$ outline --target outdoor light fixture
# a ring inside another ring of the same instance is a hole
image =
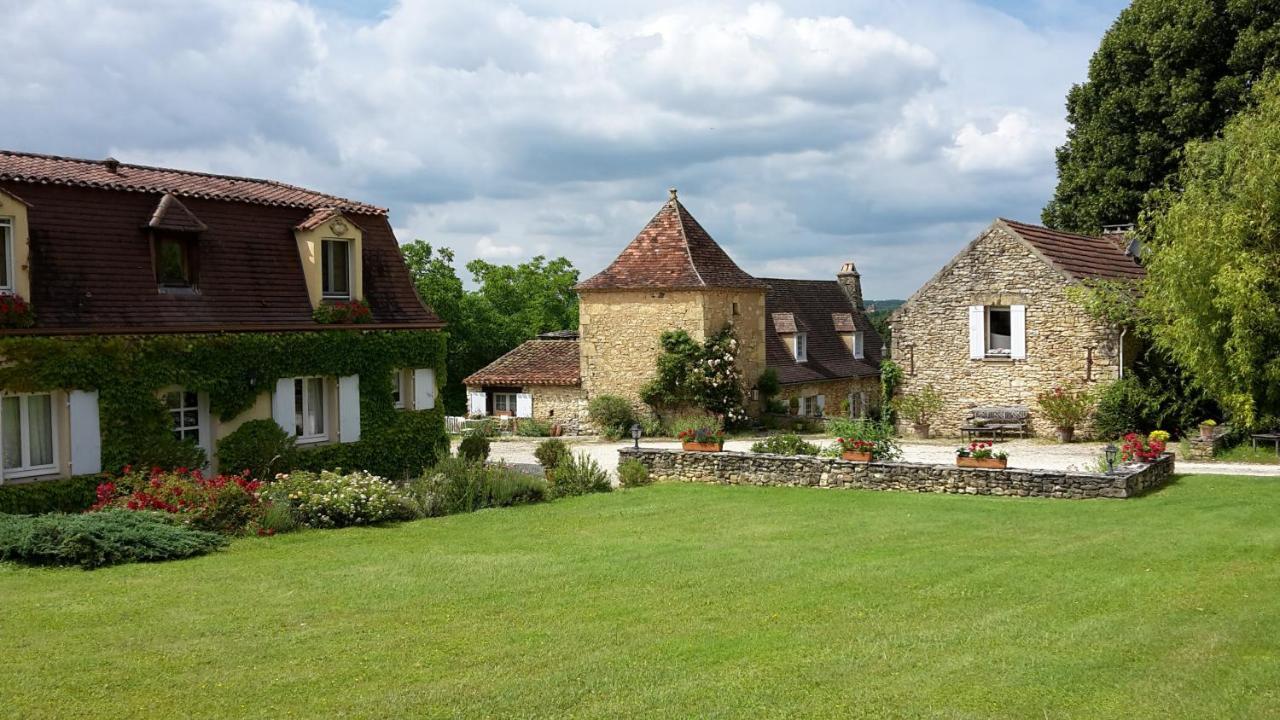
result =
[[[642,428],[637,422],[631,426],[630,432],[634,442],[635,449],[639,449],[639,440],[642,434]]]
[[[1115,462],[1119,451],[1117,447],[1113,444],[1110,443],[1104,447],[1104,454],[1109,473],[1113,471],[1115,466]]]

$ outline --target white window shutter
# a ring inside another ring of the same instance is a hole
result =
[[[101,471],[101,440],[98,391],[73,390],[69,394],[68,402],[71,437],[71,474],[76,475],[96,474]]]
[[[487,415],[486,400],[486,392],[470,392],[468,395],[468,406],[469,414],[475,416],[483,416]]]
[[[853,354],[855,359],[864,359],[864,333],[860,331],[854,333]]]
[[[806,397],[801,396],[797,399],[799,400],[798,411],[798,416],[802,417],[807,415],[807,406]]]
[[[969,355],[971,359],[981,359],[985,357],[985,307],[980,305],[970,305],[969,310]]]
[[[532,418],[532,395],[528,393],[516,394],[516,418]]]
[[[414,410],[421,410],[434,409],[437,391],[435,374],[434,369],[426,368],[414,369]]]
[[[1027,355],[1026,350],[1026,305],[1010,305],[1011,329],[1011,345],[1010,358],[1015,359],[1025,359]]]
[[[825,415],[825,395],[819,394],[816,398],[817,410],[817,414],[821,416]]]
[[[294,378],[282,378],[277,381],[272,403],[272,415],[274,420],[285,432],[290,437],[296,436]]]
[[[349,443],[359,441],[361,432],[359,379],[359,375],[342,376],[338,380],[339,439],[343,443]]]

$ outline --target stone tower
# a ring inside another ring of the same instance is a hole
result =
[[[639,389],[653,377],[663,331],[682,328],[698,343],[731,324],[740,343],[738,359],[750,408],[751,391],[765,366],[765,283],[742,271],[678,200],[677,191],[672,187],[668,201],[607,268],[576,286],[580,299],[581,382],[588,398],[603,394],[623,395],[639,405]]]

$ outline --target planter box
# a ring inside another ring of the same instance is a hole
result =
[[[957,466],[964,467],[994,469],[1007,469],[1007,458],[987,458],[957,457],[956,462]]]
[[[869,452],[864,452],[844,451],[841,458],[847,461],[867,463],[872,462],[872,454]]]
[[[687,452],[721,452],[723,445],[720,443],[710,443],[682,442],[682,449]]]

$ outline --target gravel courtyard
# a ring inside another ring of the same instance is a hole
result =
[[[1034,439],[1002,441],[997,447],[1008,453],[1010,467],[1056,470],[1093,471],[1106,443],[1090,442],[1066,444]],[[904,440],[901,444],[905,460],[911,462],[942,464],[953,464],[955,448],[962,443],[956,439],[930,441]],[[1179,461],[1177,465],[1179,473],[1221,474],[1280,477],[1280,465]],[[491,458],[513,464],[537,464],[533,451],[540,439],[532,438],[495,439],[492,445]],[[610,472],[615,471],[618,459],[617,450],[631,442],[610,442],[593,438],[565,438],[575,452],[586,452]],[[732,439],[725,442],[725,450],[748,452],[755,439]],[[678,441],[641,439],[641,446],[677,449]],[[829,438],[821,436],[807,436],[808,440],[817,444],[829,442]]]

